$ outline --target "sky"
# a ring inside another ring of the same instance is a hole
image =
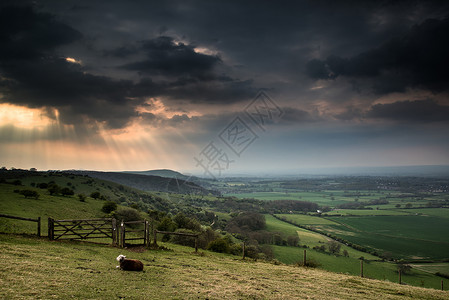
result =
[[[304,169],[373,166],[449,165],[449,1],[150,1],[146,0],[50,1],[5,1],[0,3],[0,165],[7,167],[46,170],[82,169],[110,171],[168,169],[213,177],[242,173],[294,173]]]

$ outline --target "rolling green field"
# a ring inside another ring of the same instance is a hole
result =
[[[233,256],[209,252],[191,253],[193,249],[165,243],[172,251],[153,250],[141,252],[134,252],[129,250],[75,242],[52,242],[42,239],[0,234],[0,298],[5,299],[118,299],[122,298],[131,299],[306,299],[361,299],[377,299],[381,297],[391,299],[447,299],[449,292],[410,286],[312,269],[237,259]],[[123,254],[130,258],[139,259],[144,263],[144,272],[127,272],[116,269],[118,254]]]
[[[380,251],[390,251],[395,256],[408,259],[447,259],[449,255],[449,218],[440,218],[432,216],[416,215],[412,216],[374,216],[352,217],[328,217],[339,225],[326,225],[320,228],[326,231],[334,234],[356,244],[367,246]]]
[[[360,257],[364,257],[365,261],[364,266],[364,276],[381,280],[398,281],[397,265],[393,263],[377,261],[379,258],[370,254],[359,251],[342,244],[340,253],[345,250],[348,251],[348,257],[332,255],[310,249],[315,246],[325,245],[330,239],[323,235],[300,228],[294,226],[277,219],[272,216],[266,215],[267,230],[272,231],[280,231],[286,234],[290,234],[296,230],[299,237],[301,245],[308,245],[308,249],[296,247],[278,246],[272,246],[276,258],[282,262],[288,264],[295,264],[302,261],[304,250],[307,251],[307,259],[313,260],[319,264],[318,268],[334,272],[355,275],[360,275]],[[436,288],[440,287],[442,278],[434,275],[419,268],[414,268],[410,274],[405,274],[402,281],[412,285]],[[445,284],[449,284],[449,280],[445,280]]]
[[[392,257],[416,260],[440,260],[449,258],[449,209],[413,209],[373,211],[367,210],[351,210],[347,212],[347,216],[332,216],[322,217],[300,214],[278,214],[279,217],[284,218],[290,222],[304,226],[310,226],[317,230],[337,236],[355,244],[368,247],[381,254],[389,252]],[[391,212],[391,214],[369,215],[368,212]],[[342,210],[334,210],[340,212],[341,215]]]
[[[27,187],[26,188],[38,191],[41,195],[38,199],[27,198],[12,191],[16,189],[24,189],[25,187],[20,187],[7,184],[0,184],[0,212],[4,214],[29,218],[36,218],[40,216],[42,219],[42,231],[46,234],[47,222],[48,217],[59,219],[78,218],[95,218],[104,216],[101,210],[104,201],[91,198],[87,198],[85,202],[82,202],[74,196],[51,196],[40,189]],[[36,233],[37,224],[33,222],[13,220],[12,219],[0,218],[0,232],[17,233]]]

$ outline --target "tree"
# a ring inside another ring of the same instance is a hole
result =
[[[401,206],[401,204],[396,204],[395,206],[396,208],[400,208]]]
[[[328,248],[330,253],[334,254],[338,254],[340,253],[341,245],[341,244],[335,241],[332,240],[328,242]]]
[[[100,192],[96,191],[97,192],[92,192],[90,195],[91,198],[96,199],[100,198],[101,195]]]
[[[298,246],[299,242],[299,237],[296,235],[292,235],[287,237],[287,244],[290,246],[294,246],[294,247]]]
[[[397,269],[398,267],[398,272],[401,272],[401,274],[406,274],[413,268],[409,265],[401,262],[399,264],[398,262]]]
[[[37,200],[39,198],[40,194],[37,192],[33,190],[23,190],[19,191],[20,192],[18,193],[22,195],[26,197],[24,198],[35,198]]]
[[[79,194],[77,195],[79,200],[79,201],[84,202],[85,202],[86,198],[87,197],[83,194]]]
[[[349,257],[349,254],[347,250],[345,250],[347,249],[343,250],[343,256],[345,257]]]
[[[405,206],[405,208],[411,208],[413,205],[411,203],[407,203]]]
[[[117,203],[116,203],[112,201],[105,201],[102,207],[102,211],[107,214],[112,212],[116,210],[117,210]]]
[[[56,184],[49,184],[47,190],[49,191],[50,195],[56,195],[60,193],[61,192],[61,188]]]
[[[74,195],[74,191],[71,189],[67,187],[65,187],[60,190],[62,191],[60,191],[63,196],[69,196]]]

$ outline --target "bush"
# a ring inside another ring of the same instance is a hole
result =
[[[60,193],[61,192],[61,188],[56,184],[49,184],[47,189],[51,196],[52,195],[56,195]]]
[[[329,241],[328,244],[329,252],[333,254],[338,254],[340,253],[341,245],[341,244],[335,241]]]
[[[207,249],[214,252],[223,253],[229,253],[229,246],[228,242],[224,239],[223,238],[219,238],[209,243]]]
[[[131,221],[135,221],[142,220],[142,218],[139,212],[136,210],[132,208],[131,208],[123,207],[125,208],[120,208],[114,212],[116,213],[112,215],[117,219],[121,221],[122,220],[126,222]]]
[[[22,195],[26,197],[24,198],[33,198],[38,199],[40,195],[39,194],[38,192],[31,190],[23,190],[19,191],[20,192],[18,193]]]
[[[67,187],[65,187],[61,189],[60,193],[64,196],[69,196],[74,195],[74,191],[71,189]]]
[[[107,213],[107,214],[112,212],[116,210],[117,210],[117,203],[116,203],[112,201],[105,201],[103,205],[101,210],[103,211],[101,212]]]
[[[47,189],[48,188],[48,184],[46,183],[39,183],[37,186],[38,188],[43,189]]]
[[[84,202],[86,201],[86,196],[83,194],[79,194],[78,195],[77,194],[79,201]]]
[[[97,192],[92,192],[90,195],[91,198],[96,199],[100,198],[101,196],[100,192],[96,191]]]

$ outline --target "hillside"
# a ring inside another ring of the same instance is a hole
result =
[[[162,177],[171,178],[175,178],[185,180],[189,180],[190,177],[179,172],[167,169],[158,169],[158,170],[138,171],[126,171],[122,173],[128,173],[142,175],[158,176]]]
[[[130,173],[114,172],[83,171],[66,171],[70,173],[81,175],[87,175],[91,177],[110,181],[145,191],[155,191],[172,193],[191,194],[220,194],[216,191],[212,190],[208,190],[195,183],[181,179],[164,177],[151,175],[134,174]]]
[[[243,261],[233,256],[204,252],[195,255],[190,248],[166,244],[172,251],[151,250],[139,253],[128,250],[89,244],[65,242],[50,242],[44,239],[6,235],[0,235],[0,298],[7,299],[51,298],[104,299],[266,299],[430,299],[448,299],[449,292],[401,285],[389,282],[368,279],[306,268],[272,264],[247,260]],[[116,269],[117,263],[115,259],[121,253],[130,258],[140,259],[146,265],[143,273],[126,272]]]

